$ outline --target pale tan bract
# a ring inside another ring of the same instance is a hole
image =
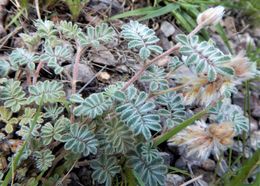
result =
[[[242,55],[244,54],[241,53],[239,54],[233,58],[232,59],[228,65],[228,66],[232,67],[235,71],[235,75],[241,82],[252,78],[256,75],[256,63],[250,62],[248,58]]]

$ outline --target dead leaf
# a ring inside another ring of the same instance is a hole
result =
[[[5,170],[6,169],[8,164],[7,165],[7,161],[5,157],[1,156],[0,159],[0,170]]]

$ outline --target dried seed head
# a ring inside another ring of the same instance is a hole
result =
[[[177,69],[175,73],[175,77],[177,84],[185,85],[182,90],[183,100],[185,105],[190,105],[194,103],[206,106],[210,105],[213,102],[222,98],[222,97],[226,97],[231,93],[236,92],[236,85],[239,85],[243,81],[255,76],[258,72],[256,68],[256,64],[247,60],[247,58],[241,58],[235,57],[224,66],[234,69],[234,76],[226,76],[218,74],[215,81],[209,81],[206,75],[202,74],[203,73],[198,74],[192,73],[188,67],[184,66]]]
[[[214,25],[218,23],[222,18],[224,14],[224,7],[220,6],[216,6],[218,7],[210,8],[208,9],[198,15],[197,20],[197,24],[200,25],[206,26],[209,25]]]
[[[220,152],[224,150],[233,143],[233,138],[235,133],[234,131],[233,124],[229,122],[218,124],[212,124],[208,125],[203,121],[197,121],[196,124],[188,127],[174,137],[170,141],[178,145],[183,149],[186,156],[188,157],[192,156],[196,156],[200,160],[206,160],[211,153],[216,154],[220,154]]]
[[[229,122],[225,122],[227,123],[215,124],[213,124],[209,125],[208,129],[210,133],[214,138],[218,139],[221,144],[226,145],[232,144],[232,139],[235,133],[234,134],[233,124]]]
[[[244,57],[243,54],[240,53],[230,61],[229,66],[233,68],[235,71],[235,76],[242,80],[242,81],[247,80],[255,76],[256,70],[256,64],[252,62],[249,61],[248,58]]]
[[[190,85],[188,86],[182,90],[183,92],[184,104],[189,105],[195,102],[196,103],[207,106],[216,100],[220,99],[225,93],[226,90],[235,86],[236,85],[234,81],[228,77],[224,77],[219,75],[215,81],[211,82],[209,82],[207,77],[205,76],[195,76],[191,73],[185,73],[186,72],[184,71],[178,71],[180,72],[184,72],[184,73],[179,73],[177,77],[177,82],[181,84],[186,84]]]

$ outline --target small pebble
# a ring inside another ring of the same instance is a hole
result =
[[[202,167],[204,170],[211,171],[215,170],[216,166],[216,165],[215,161],[211,160],[212,159],[208,159],[206,160],[202,163]]]
[[[167,145],[168,149],[173,153],[178,153],[178,145],[175,144],[171,142],[168,142]]]
[[[256,118],[260,118],[260,106],[258,105],[257,104],[253,110],[252,115],[252,116]]]
[[[166,21],[163,21],[161,25],[161,28],[160,29],[166,37],[168,37],[172,35],[175,31],[175,30],[174,26],[170,23]]]
[[[166,182],[166,186],[177,186],[181,185],[184,181],[184,177],[181,176],[176,174],[167,174]]]
[[[95,75],[95,74],[90,66],[86,64],[81,64],[80,62],[79,67],[77,81],[85,83],[89,82]],[[71,74],[73,70],[73,65],[69,64],[70,65],[66,65],[65,68],[69,74]]]
[[[250,146],[255,150],[256,150],[260,148],[260,131],[254,131],[250,137]]]
[[[250,129],[253,133],[253,131],[257,131],[258,129],[259,122],[256,120],[252,118],[250,118]]]
[[[175,166],[176,167],[181,169],[185,169],[187,164],[186,163],[183,158],[180,158],[176,161]]]

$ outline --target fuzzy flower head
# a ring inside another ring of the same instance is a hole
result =
[[[222,18],[224,14],[224,7],[220,6],[216,6],[218,7],[210,8],[208,9],[198,15],[197,20],[197,24],[200,25],[202,24],[204,26],[212,25],[216,25]]]
[[[169,141],[175,143],[180,147],[187,157],[195,156],[199,160],[205,160],[210,156],[208,155],[212,154],[218,155],[223,151],[229,146],[232,145],[235,132],[232,123],[226,122],[219,124],[212,124],[208,125],[203,121],[197,121],[196,124],[188,127],[179,133],[173,138]]]
[[[236,86],[240,84],[244,81],[252,78],[257,75],[258,71],[257,70],[255,62],[251,62],[245,57],[241,54],[239,54],[226,63],[221,68],[226,68],[233,69],[234,72],[232,76],[230,75],[217,74],[215,81],[209,81],[206,73],[196,73],[193,68],[184,66],[180,67],[176,72],[174,77],[179,84],[186,85],[182,90],[185,105],[190,105],[194,103],[199,104],[206,106],[210,105],[211,103],[224,97],[230,97],[232,93],[236,93],[237,91]]]
[[[219,75],[217,77],[215,81],[211,82],[209,82],[207,76],[203,74],[196,74],[191,72],[188,68],[184,67],[180,68],[179,68],[177,72],[175,77],[178,83],[182,84],[182,85],[186,84],[187,85],[182,91],[184,102],[186,105],[190,105],[194,103],[203,105],[208,106],[208,105],[224,96],[225,96],[231,92],[235,92],[236,91],[235,86],[236,86],[238,82],[237,83],[230,78]]]
[[[247,80],[254,77],[255,76],[257,71],[256,68],[256,63],[252,62],[249,61],[248,58],[244,57],[242,53],[239,54],[233,58],[232,59],[228,65],[234,69],[236,78],[242,81]]]

